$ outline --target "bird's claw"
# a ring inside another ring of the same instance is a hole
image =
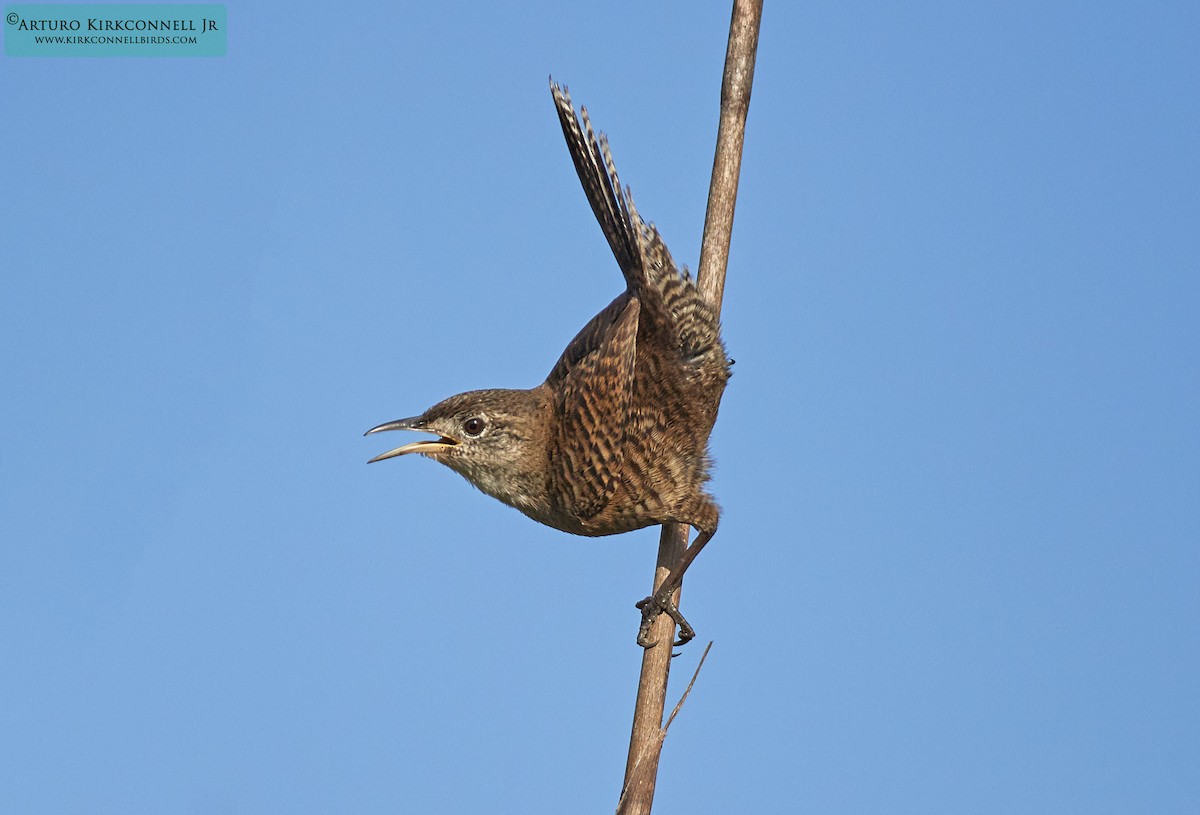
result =
[[[675,603],[671,600],[670,595],[655,594],[645,598],[637,603],[636,607],[642,611],[642,618],[637,638],[637,644],[644,648],[651,648],[658,644],[657,640],[649,640],[650,629],[653,623],[661,613],[666,613],[679,628],[679,639],[673,642],[673,646],[682,646],[695,637],[695,631],[682,614]]]

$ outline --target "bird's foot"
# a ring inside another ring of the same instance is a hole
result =
[[[649,639],[650,629],[653,623],[661,613],[665,613],[672,619],[679,628],[679,639],[674,642],[672,646],[682,646],[695,637],[695,632],[671,599],[670,594],[657,593],[637,602],[636,607],[642,611],[642,618],[637,638],[637,644],[645,648],[650,648],[656,646],[658,641]]]

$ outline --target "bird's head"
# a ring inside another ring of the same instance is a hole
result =
[[[384,423],[367,431],[367,435],[390,430],[410,430],[434,434],[435,438],[416,441],[375,456],[370,463],[411,453],[418,453],[445,464],[485,492],[513,506],[524,509],[544,491],[544,482],[547,429],[545,404],[538,390],[515,390],[493,389],[467,392],[453,396],[435,405],[419,416]]]

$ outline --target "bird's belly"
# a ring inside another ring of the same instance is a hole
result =
[[[658,521],[623,514],[603,511],[590,518],[581,518],[569,512],[540,512],[518,507],[525,514],[532,519],[557,530],[581,536],[596,537],[618,534],[639,529],[659,523]]]

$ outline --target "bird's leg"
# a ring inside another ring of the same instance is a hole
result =
[[[685,644],[695,636],[694,630],[681,613],[672,598],[673,593],[680,585],[685,572],[691,563],[714,534],[713,530],[698,530],[697,538],[684,552],[679,561],[655,593],[639,601],[636,605],[642,612],[642,619],[636,643],[645,648],[653,647],[658,642],[649,640],[649,633],[651,625],[660,614],[667,613],[679,628],[679,639],[672,644],[677,647]]]

